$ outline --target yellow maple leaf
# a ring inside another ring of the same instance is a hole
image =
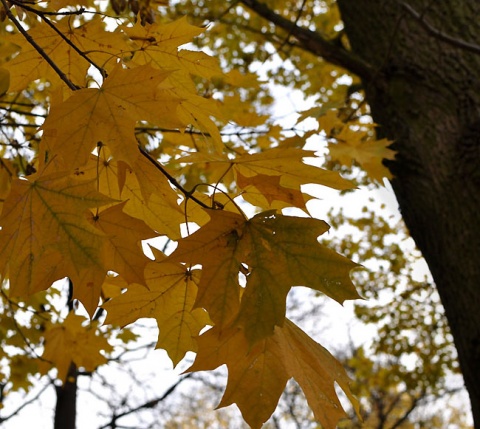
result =
[[[341,303],[345,300],[360,298],[349,276],[350,271],[358,265],[318,243],[317,237],[327,231],[329,227],[325,222],[310,218],[298,218],[280,215],[272,211],[261,213],[249,220],[235,213],[220,211],[209,211],[211,221],[190,236],[180,240],[178,247],[168,259],[189,264],[202,264],[202,274],[196,306],[205,307],[212,319],[220,328],[230,323],[233,319],[244,328],[247,338],[253,343],[272,334],[275,325],[282,326],[285,316],[287,295],[292,286],[306,286],[322,292]],[[240,272],[246,273],[246,286],[243,295],[237,278]]]
[[[301,185],[310,184],[318,184],[340,190],[351,189],[353,185],[350,181],[342,178],[338,173],[303,163],[303,158],[310,157],[314,157],[314,152],[295,148],[274,148],[268,151],[256,154],[246,154],[234,160],[235,168],[245,177],[251,177],[258,174],[273,175],[277,175],[281,176],[280,184],[284,187],[296,189],[299,189]]]
[[[238,274],[240,269],[241,259],[236,255],[238,240],[245,223],[245,219],[237,214],[232,212],[212,210],[208,212],[211,220],[197,232],[179,242],[179,246],[168,259],[194,265],[198,263],[202,265],[202,272],[196,306],[205,308],[216,325],[225,327],[237,314],[240,307],[240,287],[238,283]]]
[[[351,166],[354,160],[364,169],[372,180],[382,183],[384,178],[390,179],[393,177],[390,171],[382,163],[382,159],[394,160],[396,152],[388,147],[393,143],[387,139],[373,140],[363,140],[358,138],[359,133],[349,130],[348,127],[344,127],[341,132],[336,137],[337,143],[329,143],[328,147],[332,158],[347,166]]]
[[[158,69],[171,72],[166,79],[166,86],[170,85],[171,95],[177,97],[181,100],[177,108],[177,115],[182,122],[193,125],[207,134],[206,142],[210,152],[216,152],[221,153],[223,148],[221,136],[215,123],[211,120],[210,116],[221,117],[222,115],[215,101],[196,95],[196,87],[190,75],[196,75],[208,79],[217,76],[221,76],[222,72],[216,59],[201,52],[178,49],[181,45],[191,42],[193,37],[203,33],[204,29],[190,25],[185,17],[166,25],[157,23],[144,25],[138,23],[131,27],[122,27],[123,31],[134,41],[134,54],[130,63],[138,65],[150,65]]]
[[[357,415],[360,416],[359,409],[359,402],[352,394],[349,387],[350,380],[341,363],[334,358],[326,349],[316,342],[291,321],[287,319],[284,327],[275,329],[275,337],[278,341],[281,350],[282,360],[288,374],[296,380],[301,387],[315,416],[324,428],[335,428],[339,420],[343,418],[348,418],[336,394],[334,385],[336,382],[349,399]]]
[[[308,199],[308,195],[304,194],[299,190],[280,186],[281,176],[274,176],[259,174],[249,178],[245,178],[241,173],[237,172],[236,178],[238,187],[243,190],[241,194],[244,199],[250,203],[259,207],[272,208],[297,207],[297,208],[306,209],[305,203]]]
[[[104,248],[104,255],[105,264],[109,269],[114,271],[121,275],[128,283],[137,283],[144,284],[144,270],[149,260],[143,252],[141,245],[141,241],[146,239],[155,237],[157,234],[141,220],[130,216],[122,211],[126,203],[126,202],[113,206],[90,217],[90,222],[103,232],[106,236],[107,243]]]
[[[85,52],[99,67],[105,67],[109,62],[113,68],[117,58],[130,49],[124,38],[118,33],[106,32],[104,23],[99,17],[76,28],[70,17],[65,17],[55,23],[55,27],[74,45],[81,51]],[[87,71],[91,64],[70,45],[66,43],[58,33],[48,25],[37,25],[27,32],[71,82],[83,88],[86,83]],[[20,33],[7,38],[10,42],[17,45],[21,50],[13,59],[4,65],[10,72],[11,76],[10,91],[20,91],[26,88],[29,83],[41,78],[50,82],[55,86],[63,83],[55,70],[50,66],[33,46]]]
[[[118,162],[111,158],[106,148],[102,148],[100,157],[91,155],[88,162],[84,167],[76,169],[76,174],[86,179],[98,181],[99,191],[117,200],[126,201],[123,212],[133,217],[143,221],[160,235],[166,235],[172,239],[180,239],[180,224],[185,221],[185,216],[181,208],[178,204],[178,194],[172,189],[164,175],[138,152],[136,157],[129,162],[135,167],[135,171],[124,162]]]
[[[222,72],[216,59],[202,52],[177,49],[182,45],[192,42],[193,38],[203,33],[204,29],[188,24],[187,16],[178,20],[165,24],[157,23],[142,25],[139,21],[132,27],[122,26],[123,31],[134,41],[134,54],[131,61],[140,65],[150,64],[154,67],[165,70],[176,70],[181,73],[173,73],[171,78],[175,85],[180,88],[185,87],[195,93],[195,87],[191,79],[187,78],[188,74],[200,76],[208,79],[214,76],[221,76]]]
[[[165,78],[167,73],[156,70],[149,66],[138,67],[133,70],[125,69],[118,65],[103,83],[102,87],[98,89],[91,88],[79,90],[64,102],[52,106],[50,113],[42,127],[46,137],[50,139],[50,148],[61,156],[69,167],[79,167],[86,163],[91,152],[100,142],[108,147],[115,158],[129,163],[138,156],[138,145],[134,133],[136,121],[145,120],[161,126],[174,127],[182,125],[172,113],[179,101],[157,89],[159,85]]]
[[[313,152],[295,148],[289,147],[287,148],[274,148],[264,152],[251,154],[244,154],[232,159],[226,156],[198,153],[181,158],[180,162],[193,163],[207,163],[212,181],[219,180],[229,169],[233,169],[234,173],[241,175],[241,183],[246,185],[252,182],[259,183],[258,175],[265,176],[278,176],[280,187],[301,192],[301,186],[307,184],[317,184],[340,190],[351,189],[354,185],[348,180],[344,179],[337,173],[304,163],[302,158],[313,157]]]
[[[101,206],[113,202],[113,200],[97,192],[93,181],[81,181],[63,172],[46,175],[33,175],[25,179],[15,179],[10,193],[6,199],[0,221],[2,228],[0,232],[0,271],[4,276],[8,268],[10,281],[11,295],[25,297],[49,287],[53,281],[68,276],[75,280],[75,287],[83,288],[82,280],[91,282],[85,272],[90,272],[97,279],[106,273],[103,257],[104,234],[89,224],[85,216],[87,209]],[[90,314],[95,309],[89,307]]]
[[[9,383],[11,383],[10,391],[18,391],[22,389],[26,392],[28,392],[33,383],[31,376],[38,372],[38,361],[34,359],[28,355],[16,355],[10,358],[10,375],[8,378]]]
[[[259,79],[257,75],[253,73],[247,72],[249,73],[242,73],[237,69],[233,69],[223,74],[222,78],[227,84],[238,87],[244,88],[248,88],[250,87],[255,88],[259,87]]]
[[[236,403],[246,421],[253,429],[260,428],[273,412],[289,378],[294,377],[303,390],[316,417],[325,429],[334,429],[339,419],[347,416],[340,403],[333,384],[338,383],[358,412],[358,403],[349,390],[349,379],[340,363],[324,348],[309,337],[294,324],[287,319],[283,327],[276,327],[272,335],[258,342],[252,346],[240,328],[230,327],[222,328],[214,327],[199,337],[198,352],[195,361],[188,371],[212,370],[225,363],[228,369],[228,383],[219,407],[227,406]]]
[[[87,371],[93,371],[99,366],[107,362],[106,358],[100,351],[109,352],[113,350],[104,337],[97,335],[96,330],[96,324],[85,325],[86,319],[83,317],[70,312],[65,320],[61,323],[53,323],[48,325],[45,332],[45,345],[42,359],[39,363],[40,373],[45,374],[53,365],[57,370],[57,378],[65,383],[69,368],[72,362],[79,368],[83,368]]]
[[[241,101],[240,94],[236,93],[234,95],[225,97],[219,103],[224,114],[232,121],[243,127],[256,127],[264,124],[269,117],[268,115],[259,115],[252,104]]]
[[[228,406],[233,403],[237,404],[245,420],[252,429],[260,428],[273,412],[289,378],[284,366],[275,341],[271,337],[258,342],[252,348],[241,329],[229,327],[220,328],[216,326],[198,337],[198,352],[194,363],[188,370],[189,372],[211,370],[226,363],[228,370],[228,379],[227,386],[222,399],[218,407]]]
[[[182,359],[187,351],[197,351],[196,335],[210,322],[207,313],[201,308],[193,308],[197,292],[198,270],[191,271],[179,264],[165,262],[163,258],[159,259],[159,252],[156,252],[157,260],[148,264],[145,271],[146,282],[148,289],[138,284],[131,284],[127,286],[127,291],[121,295],[115,297],[103,305],[107,312],[106,323],[124,326],[129,324],[140,318],[154,318],[159,328],[157,348],[165,348],[175,366]]]

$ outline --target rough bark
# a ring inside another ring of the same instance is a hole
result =
[[[379,133],[395,141],[394,148],[398,153],[396,160],[389,165],[396,178],[392,182],[404,220],[412,236],[428,263],[445,309],[458,353],[461,368],[470,397],[476,429],[480,427],[480,71],[480,2],[476,0],[445,0],[441,1],[419,0],[337,0],[354,55],[377,69],[372,78],[364,83],[366,94],[375,122],[381,125]]]

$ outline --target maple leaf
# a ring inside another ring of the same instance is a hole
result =
[[[38,364],[37,360],[27,355],[16,355],[11,358],[10,371],[9,381],[12,385],[11,387],[11,391],[17,391],[23,389],[26,393],[32,385],[32,381],[29,376],[38,373]]]
[[[356,264],[319,244],[316,238],[327,231],[329,227],[325,222],[310,218],[298,218],[280,215],[272,211],[261,213],[249,220],[235,213],[220,211],[209,211],[212,220],[192,235],[180,240],[178,247],[168,259],[189,264],[202,264],[202,273],[196,305],[206,308],[215,324],[221,328],[231,322],[233,318],[245,329],[246,335],[252,343],[272,334],[275,325],[282,326],[285,316],[286,296],[292,286],[306,286],[322,292],[341,303],[347,299],[360,298],[348,275]],[[238,280],[239,272],[246,272],[246,286],[243,295]]]
[[[215,101],[196,95],[196,87],[190,76],[192,74],[208,79],[223,75],[216,59],[201,52],[178,49],[181,45],[191,42],[193,37],[203,33],[204,29],[190,25],[185,17],[174,22],[166,24],[148,24],[144,26],[139,23],[131,27],[122,27],[123,31],[133,40],[135,45],[134,54],[131,62],[137,65],[150,65],[158,69],[171,72],[166,79],[171,85],[170,89],[172,96],[176,96],[181,100],[177,108],[177,114],[179,119],[186,124],[191,124],[207,133],[211,138],[206,140],[212,143],[208,151],[221,153],[223,148],[222,140],[218,128],[209,116],[222,117]]]
[[[278,177],[279,184],[282,189],[277,192],[277,196],[281,196],[281,201],[291,202],[292,198],[287,195],[294,196],[294,200],[298,202],[298,195],[301,191],[301,186],[307,184],[317,184],[341,190],[353,188],[352,182],[342,178],[338,173],[303,163],[303,158],[311,156],[314,152],[288,147],[286,148],[275,148],[259,153],[241,155],[233,159],[220,155],[200,153],[182,157],[179,161],[187,163],[207,163],[213,182],[221,179],[229,169],[233,169],[235,175],[241,175],[240,183],[246,187],[250,185],[263,187],[259,191],[267,190],[271,196],[271,187],[267,183],[263,186],[259,185],[261,181],[259,177],[270,176]],[[217,174],[212,174],[214,169]],[[304,206],[304,201],[300,206]]]
[[[31,38],[42,48],[44,52],[66,76],[71,81],[78,86],[85,87],[87,71],[91,64],[72,47],[87,53],[89,58],[97,62],[99,66],[103,67],[110,61],[113,66],[116,62],[114,60],[130,49],[123,36],[118,33],[106,32],[105,23],[99,18],[94,19],[79,27],[75,27],[70,17],[66,17],[54,23],[56,28],[72,45],[67,44],[59,34],[49,25],[38,25],[27,31]],[[11,91],[20,91],[26,88],[29,83],[41,78],[50,82],[55,86],[63,83],[55,70],[51,67],[34,47],[20,34],[9,36],[9,41],[22,49],[12,60],[5,64],[11,75]]]
[[[349,387],[349,379],[340,363],[324,348],[309,337],[299,328],[287,319],[283,327],[276,327],[272,335],[251,346],[242,329],[230,326],[222,329],[214,327],[198,338],[198,351],[195,361],[188,371],[212,370],[226,363],[228,370],[228,383],[219,407],[227,406],[236,403],[246,421],[253,429],[260,428],[273,412],[289,378],[294,377],[303,390],[316,417],[325,429],[335,428],[339,419],[347,416],[338,399],[334,386],[336,381],[354,406],[358,414],[358,402],[351,393]]]
[[[136,157],[129,162],[135,167],[135,171],[125,163],[116,161],[110,157],[107,147],[102,149],[99,157],[91,155],[87,164],[83,167],[75,170],[75,174],[86,179],[98,181],[99,191],[118,200],[126,201],[123,211],[130,216],[144,221],[149,227],[158,232],[158,235],[166,235],[172,239],[180,239],[180,224],[185,221],[185,216],[178,203],[178,195],[169,184],[164,175],[142,156],[137,152]]]
[[[196,306],[203,307],[207,310],[214,323],[220,326],[226,326],[238,313],[240,306],[240,288],[238,282],[238,274],[240,269],[241,259],[237,255],[237,246],[240,232],[244,225],[245,219],[235,213],[219,211],[209,211],[210,221],[198,231],[185,239],[181,240],[176,250],[170,255],[169,260],[185,262],[193,265],[202,263],[202,272]]]
[[[256,154],[247,154],[235,159],[233,162],[236,170],[246,178],[254,176],[258,174],[281,176],[280,183],[283,187],[297,189],[302,185],[311,183],[325,186],[340,190],[351,189],[353,184],[348,180],[344,179],[337,173],[304,163],[302,159],[314,155],[314,152],[295,148],[273,148],[268,151]]]
[[[13,296],[25,297],[39,291],[47,289],[53,281],[66,276],[80,280],[74,284],[79,287],[87,271],[99,276],[105,275],[106,270],[103,259],[104,234],[89,224],[86,218],[87,209],[101,206],[115,201],[95,191],[92,181],[81,181],[68,175],[64,172],[30,176],[25,179],[14,179],[12,189],[5,202],[0,221],[2,228],[0,232],[0,271],[4,276],[8,266],[11,292]],[[91,314],[94,309],[87,306]],[[99,291],[91,291],[95,295]]]
[[[216,59],[202,52],[177,49],[182,45],[191,42],[193,38],[203,33],[204,29],[189,24],[186,16],[176,21],[165,24],[157,23],[142,25],[138,22],[132,27],[122,26],[123,31],[135,42],[134,55],[132,61],[140,65],[149,64],[160,69],[178,71],[171,75],[172,82],[179,88],[185,87],[195,93],[195,88],[191,79],[184,75],[192,74],[209,79],[214,76],[221,76],[222,72]]]
[[[138,144],[134,135],[135,123],[140,120],[146,120],[161,126],[174,127],[182,125],[172,113],[172,109],[179,101],[158,90],[158,86],[166,77],[168,73],[156,70],[149,66],[143,66],[130,70],[117,66],[105,80],[99,89],[90,88],[77,91],[65,101],[52,106],[50,113],[42,127],[46,137],[54,140],[50,144],[51,149],[60,154],[68,166],[80,167],[86,163],[91,152],[100,142],[108,146],[115,158],[129,163],[138,156]]]
[[[192,271],[179,264],[165,262],[164,258],[160,259],[157,251],[157,260],[148,264],[145,271],[145,278],[148,289],[138,284],[128,284],[126,292],[113,298],[102,306],[108,311],[105,323],[125,326],[141,318],[155,318],[159,329],[157,348],[162,348],[166,350],[175,366],[182,359],[187,351],[197,351],[196,335],[209,323],[209,318],[203,309],[193,307],[197,293],[197,288],[199,273],[197,269]]]
[[[390,179],[393,177],[387,167],[383,166],[382,159],[394,160],[396,152],[388,147],[393,143],[386,139],[362,141],[358,138],[358,134],[345,127],[336,137],[337,143],[329,143],[328,147],[332,158],[347,166],[351,166],[354,160],[363,168],[370,178],[382,184],[384,178]]]
[[[239,125],[245,127],[254,127],[265,124],[266,120],[269,118],[268,115],[259,115],[251,104],[242,101],[239,94],[236,92],[234,96],[224,97],[221,103],[221,108],[228,118],[229,118]]]
[[[198,337],[198,351],[193,365],[187,370],[188,372],[210,370],[226,364],[228,369],[228,383],[222,399],[218,407],[228,406],[233,403],[237,404],[245,420],[253,429],[258,428],[268,419],[275,409],[279,398],[283,391],[289,378],[282,361],[279,348],[271,336],[259,342],[252,347],[244,335],[242,329],[236,328],[220,328],[216,326]]]
[[[241,173],[237,172],[236,178],[238,187],[243,190],[242,197],[250,203],[259,207],[277,208],[292,207],[296,207],[306,209],[305,201],[308,197],[299,190],[284,187],[280,186],[281,176],[274,176],[259,174],[249,178],[245,178]]]
[[[83,317],[70,312],[65,320],[61,323],[53,323],[48,325],[45,332],[45,345],[42,357],[38,364],[41,373],[45,374],[49,370],[52,365],[58,369],[57,378],[65,383],[69,368],[72,362],[79,368],[83,368],[87,371],[94,371],[98,366],[107,363],[106,357],[99,352],[104,351],[110,353],[113,349],[104,337],[98,335],[96,331],[96,324],[85,325],[86,319]]]
[[[350,380],[343,367],[325,348],[316,342],[291,321],[287,319],[284,327],[275,329],[275,337],[278,341],[281,351],[282,361],[289,375],[295,379],[301,387],[314,414],[324,428],[335,428],[339,420],[343,418],[348,418],[335,392],[334,384],[337,383],[351,402],[357,415],[360,417],[359,402],[352,394],[349,386]]]
[[[137,283],[144,284],[144,270],[149,260],[142,251],[141,241],[146,239],[155,237],[157,234],[141,220],[130,216],[123,212],[126,202],[113,206],[96,214],[91,217],[90,222],[105,234],[107,243],[104,248],[104,260],[109,269],[114,271],[121,275],[129,283]]]

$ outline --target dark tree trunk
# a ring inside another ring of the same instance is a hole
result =
[[[426,259],[441,297],[455,342],[466,387],[469,392],[476,429],[480,427],[480,0],[337,0],[353,52],[376,70],[372,79],[363,82],[374,120],[381,126],[379,133],[395,141],[394,148],[398,153],[396,161],[388,165],[396,177],[392,182],[403,216],[412,236]]]
[[[56,402],[54,422],[54,429],[76,429],[76,414],[77,392],[77,367],[72,363],[69,369],[67,379],[63,386],[57,386],[56,389],[57,398]]]

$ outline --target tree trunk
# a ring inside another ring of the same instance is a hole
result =
[[[73,362],[70,366],[66,381],[63,386],[57,386],[56,389],[57,398],[56,402],[54,422],[54,429],[76,429],[76,414],[77,392],[77,369]]]
[[[480,428],[480,46],[480,2],[476,0],[337,0],[352,50],[356,55],[374,67],[376,73],[370,81],[363,82],[374,120],[380,125],[379,134],[395,141],[393,148],[398,152],[396,160],[389,165],[395,177],[392,182],[404,220],[413,238],[427,261],[443,303],[458,353],[461,368],[470,398],[476,428]]]

